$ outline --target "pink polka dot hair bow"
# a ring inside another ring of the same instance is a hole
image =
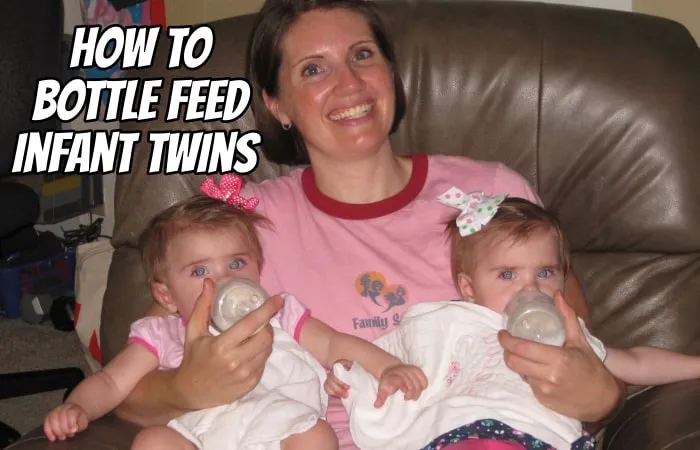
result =
[[[259,198],[253,197],[247,199],[239,195],[243,184],[243,179],[239,176],[230,174],[222,175],[218,187],[212,177],[207,177],[200,187],[201,192],[212,198],[217,199],[232,205],[237,208],[244,211],[249,212],[253,211],[259,203]]]
[[[481,191],[477,191],[466,194],[457,188],[453,187],[438,197],[438,201],[443,204],[461,210],[456,220],[457,225],[461,236],[464,237],[475,233],[488,223],[496,212],[500,204],[508,196],[504,195],[488,196]]]

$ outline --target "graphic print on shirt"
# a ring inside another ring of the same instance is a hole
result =
[[[396,326],[400,323],[401,315],[394,308],[407,304],[408,292],[405,286],[398,284],[391,284],[381,272],[366,271],[362,273],[356,278],[355,285],[357,291],[363,301],[370,302],[376,309],[376,315],[368,317],[356,317],[352,318],[352,324],[355,329],[366,328],[377,328],[385,331],[390,325]]]

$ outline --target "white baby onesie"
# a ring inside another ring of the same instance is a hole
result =
[[[288,436],[306,431],[316,424],[319,419],[325,418],[328,399],[320,380],[325,380],[326,372],[320,363],[295,340],[308,313],[294,296],[284,293],[285,305],[281,313],[270,321],[274,332],[273,350],[266,363],[262,378],[256,387],[244,397],[230,404],[184,414],[170,421],[167,425],[183,435],[199,449],[208,450],[230,449],[235,450],[280,450],[280,442]],[[180,326],[168,346],[175,347],[181,354],[183,345],[174,345],[184,340],[184,326]],[[163,354],[173,350],[159,348]],[[217,334],[216,329],[210,328],[212,334]]]
[[[375,340],[375,344],[407,363],[421,367],[429,380],[429,385],[418,400],[405,401],[401,391],[390,397],[382,408],[374,407],[379,382],[356,362],[348,372],[338,363],[333,368],[335,375],[350,386],[348,399],[342,399],[349,416],[350,431],[357,446],[362,450],[417,450],[443,434],[480,419],[498,420],[521,432],[527,433],[559,449],[569,450],[572,443],[583,435],[580,421],[556,413],[541,405],[532,392],[530,386],[505,365],[502,348],[497,339],[497,332],[503,328],[503,316],[487,308],[468,302],[431,302],[414,305],[407,310],[399,327]],[[578,319],[596,355],[604,361],[606,351],[601,341],[590,335],[581,319]]]

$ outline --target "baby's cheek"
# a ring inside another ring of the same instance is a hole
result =
[[[490,309],[495,312],[500,314],[504,313],[505,309],[512,297],[503,295],[498,297],[492,297],[491,300],[492,301],[480,303],[481,305]]]
[[[558,276],[550,278],[546,280],[543,286],[543,292],[551,296],[558,290],[560,290],[563,292],[565,284],[564,279]]]

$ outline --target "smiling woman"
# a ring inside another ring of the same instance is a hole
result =
[[[373,2],[362,0],[268,0],[262,8],[249,46],[248,75],[253,89],[252,104],[257,127],[262,133],[266,158],[280,164],[311,164],[274,179],[245,185],[243,196],[260,198],[257,210],[271,221],[272,228],[258,230],[266,261],[259,279],[267,293],[291,292],[307,305],[312,315],[335,330],[371,341],[398,326],[406,310],[417,303],[452,300],[459,297],[450,275],[450,251],[443,226],[454,211],[436,199],[452,185],[465,192],[481,191],[490,196],[504,194],[542,204],[535,192],[522,176],[503,164],[479,161],[462,156],[426,155],[398,156],[389,138],[403,118],[405,103],[403,87],[389,35]],[[223,336],[214,337],[198,331],[197,338],[185,343],[187,358],[173,371],[147,373],[117,413],[141,424],[162,424],[186,411],[229,403],[246,396],[258,382],[271,337],[267,332],[255,333],[262,318],[274,317],[279,307],[271,298],[257,312],[255,320],[237,323]],[[506,360],[517,362],[515,372],[526,378],[536,398],[548,407],[581,420],[594,421],[605,417],[621,399],[621,387],[584,340],[559,348],[521,340],[504,333],[499,340]],[[349,429],[347,415],[338,397],[329,399],[327,420],[337,434],[341,450],[356,449]],[[581,317],[588,318],[587,305],[574,275],[567,279],[567,300]],[[163,308],[153,307],[149,314],[164,314]]]
[[[257,126],[267,138],[278,144],[271,145],[267,156],[274,162],[286,164],[308,163],[311,156],[308,152],[324,146],[307,143],[315,134],[314,125],[304,112],[311,108],[317,110],[322,133],[329,133],[329,127],[375,124],[377,137],[383,144],[387,135],[394,132],[403,118],[405,107],[405,96],[396,64],[396,58],[386,30],[377,11],[362,2],[308,2],[304,7],[291,2],[277,7],[270,1],[261,10],[261,21],[250,45],[258,49],[249,61],[249,75],[254,91],[253,109]],[[291,127],[289,134],[279,128],[280,121],[286,127]],[[344,146],[331,141],[327,146]],[[292,16],[299,16],[292,25]],[[365,145],[371,149],[371,144],[368,140]],[[338,92],[338,82],[343,88]]]
[[[311,159],[326,151],[348,147],[357,151],[364,150],[380,153],[387,144],[386,137],[390,130],[394,114],[393,84],[389,64],[374,41],[371,31],[364,20],[354,13],[340,10],[310,12],[291,27],[283,40],[282,49],[284,56],[279,71],[280,94],[277,98],[264,92],[265,103],[279,122],[296,127],[305,138],[306,148]],[[331,39],[332,45],[327,45],[325,39]],[[321,24],[318,30],[312,24]],[[361,142],[353,142],[358,138],[363,138]]]

